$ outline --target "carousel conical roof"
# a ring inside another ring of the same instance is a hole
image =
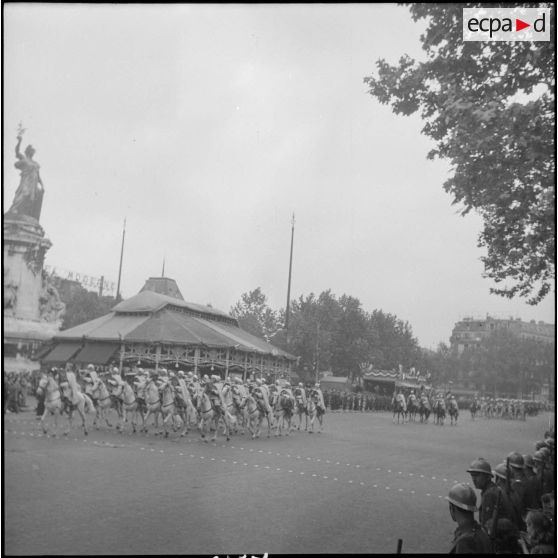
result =
[[[272,345],[264,340],[241,329],[236,319],[221,311],[210,307],[185,301],[158,293],[144,290],[136,295],[116,305],[109,314],[60,332],[54,338],[54,342],[88,342],[99,343],[103,342],[156,343],[189,346],[201,346],[267,354],[293,360],[294,356]]]

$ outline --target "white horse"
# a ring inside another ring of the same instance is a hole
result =
[[[169,421],[172,423],[174,432],[176,431],[175,422],[175,418],[182,422],[182,417],[181,417],[176,404],[176,394],[175,387],[168,378],[161,382],[159,389],[161,396],[161,413],[163,421],[164,435],[166,439],[168,436],[168,430],[167,428]],[[184,437],[184,432],[180,434]]]
[[[268,427],[267,432],[267,437],[271,437],[271,424],[266,414],[261,405],[260,406],[251,394],[246,394],[242,400],[241,405],[247,421],[247,426],[249,431],[252,436],[252,439],[260,437],[262,423],[265,418],[267,418]]]
[[[325,412],[322,407],[318,407],[318,403],[320,403],[320,397],[318,392],[312,389],[307,399],[307,410],[309,419],[309,423],[310,429],[308,430],[309,434],[314,432],[314,422],[316,418],[319,424],[319,428],[318,433],[322,433],[323,423],[323,417]]]
[[[122,419],[122,414],[121,407],[115,398],[114,398],[101,378],[100,379],[95,371],[90,371],[88,375],[90,379],[90,382],[86,376],[87,387],[86,392],[91,398],[95,405],[96,414],[92,425],[98,430],[100,428],[97,424],[98,419],[104,420],[107,426],[112,428],[112,424],[107,417],[108,413],[112,408],[117,412],[118,418]],[[121,428],[121,424],[117,424],[117,429]]]
[[[197,412],[193,403],[190,391],[188,388],[184,379],[180,378],[179,377],[177,386],[175,386],[175,397],[176,411],[184,425],[184,429],[181,434],[182,437],[189,432],[189,427],[193,424],[197,424],[198,417],[197,416]]]
[[[67,381],[61,382],[60,386],[63,394],[70,402],[69,419],[69,428],[72,429],[72,421],[73,411],[77,410],[81,418],[84,435],[88,435],[85,414],[95,410],[94,404],[87,394],[82,393],[77,382],[75,374],[73,371],[65,371]]]
[[[131,413],[131,422],[133,433],[136,433],[137,419],[138,415],[143,420],[143,415],[140,408],[139,402],[131,386],[127,382],[115,380],[108,380],[108,382],[112,387],[111,394],[121,401],[121,423],[118,430],[123,431],[123,423],[127,422],[127,413]]]
[[[145,404],[147,410],[143,418],[143,426],[142,431],[148,433],[148,418],[153,415],[155,420],[155,428],[158,429],[158,417],[161,412],[161,400],[158,386],[157,386],[152,378],[148,378],[144,386],[145,392]],[[161,431],[155,433],[160,435]]]
[[[55,428],[53,436],[57,436],[58,426],[58,419],[62,413],[62,406],[61,393],[58,385],[51,373],[47,375],[42,375],[38,385],[37,394],[45,397],[44,405],[45,410],[41,418],[41,424],[44,434],[48,433],[45,421],[46,418],[49,414],[54,416],[54,424]],[[69,434],[65,431],[65,435]]]
[[[241,427],[241,434],[244,434],[245,428],[245,415],[240,406],[241,398],[238,391],[237,386],[232,386],[226,382],[221,391],[223,401],[228,414],[232,418],[230,426],[233,431],[237,434],[239,423]]]
[[[214,427],[214,434],[211,440],[215,442],[217,434],[219,423],[222,420],[227,441],[230,441],[230,428],[233,418],[225,407],[220,394],[216,386],[211,387],[207,386],[203,389],[198,389],[195,398],[195,402],[199,420],[199,428],[202,439],[206,442],[205,433],[210,431],[212,426]],[[218,396],[221,402],[221,406],[216,406],[208,394],[209,389],[214,395]]]

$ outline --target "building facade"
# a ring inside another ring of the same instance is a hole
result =
[[[525,322],[518,318],[501,319],[488,316],[484,318],[478,319],[470,317],[465,318],[454,325],[450,339],[450,347],[460,355],[465,349],[474,349],[479,346],[484,339],[495,331],[501,329],[505,329],[524,339],[532,339],[546,343],[554,343],[555,337],[555,325],[539,321],[535,321]]]

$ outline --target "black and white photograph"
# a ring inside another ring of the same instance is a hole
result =
[[[193,555],[250,558],[311,554],[556,554],[556,9],[554,3],[376,3],[268,4],[3,2],[2,7],[3,360],[3,555],[12,556]]]

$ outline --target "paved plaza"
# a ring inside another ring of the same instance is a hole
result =
[[[533,452],[535,440],[541,439],[550,419],[547,413],[524,421],[472,419],[468,413],[461,413],[458,426],[413,423],[395,426],[389,413],[327,413],[323,434],[293,433],[289,436],[254,439],[235,435],[230,442],[203,443],[195,432],[184,438],[161,439],[153,434],[119,434],[105,427],[85,437],[76,426],[67,438],[44,437],[32,411],[4,416],[4,468],[5,552],[12,555],[157,554],[186,554],[369,553],[394,553],[401,537],[404,553],[448,552],[454,528],[444,496],[455,482],[471,480],[465,470],[473,459],[483,455],[494,467],[511,451]]]

